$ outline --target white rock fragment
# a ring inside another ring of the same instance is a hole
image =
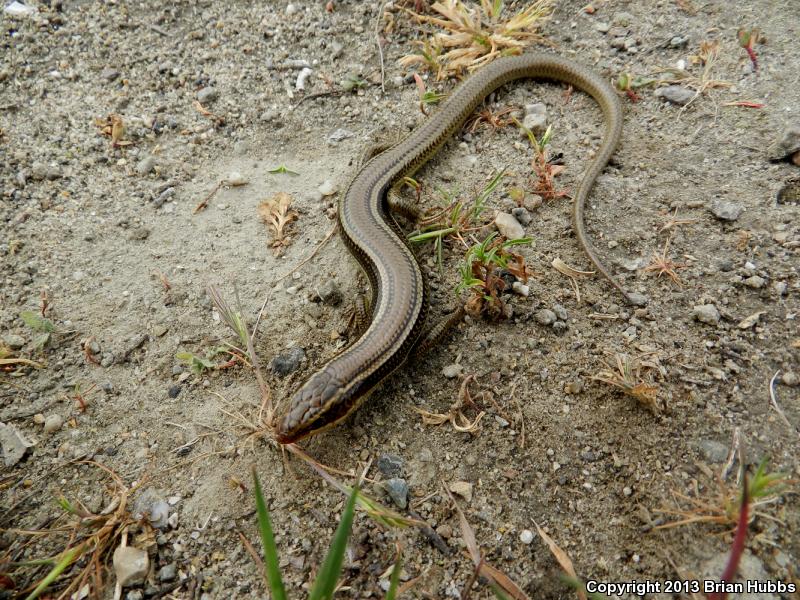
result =
[[[495,224],[500,233],[508,240],[523,238],[525,235],[524,229],[514,216],[508,213],[499,212],[496,216],[495,220]]]
[[[229,185],[235,187],[246,185],[248,181],[240,172],[236,171],[231,171],[227,176],[225,181]]]
[[[131,546],[119,546],[115,551],[113,557],[113,563],[115,574],[120,585],[123,587],[134,585],[143,582],[149,570],[149,558],[147,552]]]
[[[329,196],[335,194],[338,190],[338,186],[330,180],[326,179],[319,187],[318,190],[322,196]]]
[[[63,424],[63,420],[61,416],[57,414],[52,414],[47,416],[44,422],[44,433],[53,433],[61,429]]]
[[[468,503],[471,502],[473,494],[473,486],[471,483],[464,481],[458,481],[450,484],[449,489],[452,493],[457,495],[465,499]]]
[[[693,308],[693,312],[692,314],[693,318],[702,323],[712,325],[716,325],[720,319],[719,313],[715,305],[711,304],[706,304],[704,305],[698,305]]]
[[[299,73],[296,80],[295,88],[298,90],[305,90],[306,82],[308,78],[312,73],[312,69],[305,67]]]
[[[534,538],[533,534],[531,530],[526,529],[521,532],[520,536],[520,540],[523,544],[527,545],[531,544]]]

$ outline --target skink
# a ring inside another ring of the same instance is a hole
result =
[[[354,411],[377,385],[406,361],[420,337],[428,311],[428,297],[424,276],[413,251],[388,211],[386,195],[392,184],[400,178],[412,174],[432,156],[491,92],[511,81],[524,78],[539,78],[567,83],[591,95],[603,111],[607,128],[600,148],[586,171],[575,193],[573,207],[573,226],[579,243],[599,272],[627,298],[626,292],[602,263],[586,236],[584,222],[584,204],[595,180],[611,157],[621,137],[623,118],[620,100],[608,83],[588,69],[570,60],[552,55],[536,53],[498,59],[461,83],[432,116],[400,142],[368,161],[355,176],[338,202],[338,219],[343,239],[370,282],[372,321],[361,337],[313,374],[292,397],[287,411],[276,426],[276,439],[281,443],[292,443],[333,426]]]

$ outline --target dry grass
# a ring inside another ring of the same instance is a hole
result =
[[[459,0],[446,0],[442,2],[435,2],[430,8],[441,16],[423,15],[405,8],[401,9],[421,23],[431,24],[443,30],[435,33],[426,40],[418,43],[421,48],[419,53],[405,56],[399,62],[404,67],[420,66],[434,72],[438,80],[461,75],[466,71],[471,71],[501,56],[519,53],[533,42],[544,40],[536,30],[552,13],[554,0],[536,0],[506,20],[502,18],[503,6],[499,0],[481,0],[480,6],[470,6]]]
[[[673,491],[673,507],[661,508],[656,511],[674,519],[655,528],[669,528],[696,523],[707,523],[730,527],[737,524],[742,498],[746,497],[749,504],[750,521],[759,516],[779,521],[759,510],[778,501],[794,482],[782,473],[767,472],[768,461],[764,458],[755,472],[747,481],[747,491],[745,496],[738,482],[725,482],[718,476],[716,482],[716,490],[705,494],[700,490],[698,482],[693,480],[692,489],[689,494]]]
[[[287,234],[287,230],[289,225],[298,218],[297,213],[290,208],[292,197],[288,194],[284,192],[278,192],[272,198],[262,201],[258,207],[258,213],[271,230],[273,239],[270,245],[273,249],[273,253],[276,257],[281,255],[284,249],[291,243],[291,239]]]
[[[661,413],[665,406],[658,398],[658,388],[649,377],[644,374],[645,369],[653,369],[660,370],[659,365],[652,361],[643,361],[635,359],[623,353],[614,353],[615,366],[611,366],[608,362],[603,361],[604,369],[598,372],[592,379],[606,383],[619,389],[656,414]]]
[[[7,529],[14,540],[0,563],[0,570],[12,575],[21,598],[35,599],[46,593],[48,598],[92,597],[100,599],[107,588],[108,570],[112,555],[126,537],[128,528],[135,525],[128,509],[128,501],[135,488],[128,488],[117,474],[99,463],[90,461],[83,463],[103,470],[113,480],[107,491],[111,498],[107,506],[97,513],[93,513],[79,502],[71,502],[62,496],[58,501],[63,512],[49,527],[33,530]],[[33,553],[31,546],[60,537],[65,538],[62,549],[57,555],[34,560],[19,560]],[[142,534],[137,537],[137,547],[148,546],[155,543],[155,536],[147,522],[142,524]]]
[[[674,67],[658,69],[659,73],[671,75],[657,82],[661,85],[679,84],[696,91],[695,98],[715,88],[726,88],[732,86],[732,82],[716,78],[714,73],[720,56],[720,45],[718,40],[711,41],[705,40],[700,43],[697,53],[689,57],[691,64],[700,67],[700,74],[695,74],[685,69]],[[684,106],[684,108],[690,105],[691,101]]]
[[[667,256],[669,249],[670,238],[669,237],[666,241],[661,253],[654,252],[650,263],[643,268],[644,272],[649,273],[656,273],[658,278],[666,274],[677,286],[682,287],[683,283],[676,271],[679,269],[686,268],[687,265],[674,262],[672,259]]]

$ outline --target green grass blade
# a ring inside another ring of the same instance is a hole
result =
[[[81,544],[64,552],[58,562],[48,573],[31,593],[26,598],[26,600],[34,600],[40,596],[53,582],[56,578],[86,551],[89,545],[88,541]]]
[[[270,520],[259,481],[254,467],[252,473],[255,491],[256,507],[264,554],[265,572],[267,581],[273,600],[286,600],[287,596],[281,577],[276,546]]]
[[[412,242],[418,243],[422,242],[447,235],[456,231],[456,228],[452,227],[448,227],[450,228],[440,229],[433,231],[423,233],[409,237],[409,240]]]
[[[309,596],[309,600],[332,600],[341,570],[348,539],[351,531],[354,516],[356,500],[358,493],[357,485],[351,493],[325,560],[319,571],[313,587]]]
[[[385,600],[395,600],[399,584],[400,576],[402,569],[402,555],[399,551],[394,565],[389,588],[386,595]]]

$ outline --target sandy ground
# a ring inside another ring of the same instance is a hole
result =
[[[291,595],[302,597],[325,553],[345,499],[298,460],[287,458],[259,425],[261,394],[252,370],[242,365],[193,374],[177,353],[204,354],[235,340],[205,293],[212,284],[232,303],[236,292],[251,327],[261,312],[255,347],[273,396],[280,405],[315,368],[345,345],[348,302],[365,286],[338,235],[301,266],[334,227],[335,196],[321,193],[344,188],[369,142],[395,139],[424,120],[413,79],[397,63],[423,34],[407,15],[390,4],[392,29],[385,34],[385,92],[374,34],[381,7],[375,2],[285,2],[105,2],[54,0],[37,4],[35,15],[0,17],[0,228],[0,332],[6,352],[38,362],[43,368],[7,366],[0,375],[0,407],[6,463],[0,498],[3,560],[19,591],[45,572],[6,563],[56,555],[68,542],[64,533],[35,538],[14,529],[44,530],[66,524],[59,496],[99,513],[116,493],[107,467],[130,489],[131,512],[160,513],[152,536],[128,540],[149,550],[147,582],[124,589],[123,598],[265,598],[264,584],[238,533],[257,543],[250,468],[255,465],[265,490]],[[388,530],[359,513],[338,597],[381,597],[397,541],[404,546],[404,580],[417,579],[407,597],[459,597],[472,574],[454,506],[442,489],[453,487],[487,561],[513,578],[534,599],[572,598],[557,563],[536,531],[537,523],[569,554],[580,577],[605,581],[661,581],[722,574],[733,526],[703,523],[661,529],[680,493],[718,507],[721,485],[734,490],[741,456],[751,469],[767,456],[770,469],[797,478],[800,418],[798,325],[800,207],[775,201],[777,192],[799,167],[768,160],[767,147],[798,119],[800,3],[789,1],[605,1],[587,15],[584,0],[560,2],[542,32],[558,52],[616,80],[620,73],[647,76],[683,61],[694,76],[703,70],[689,59],[706,39],[721,44],[711,77],[726,82],[680,107],[645,86],[635,104],[626,97],[624,142],[594,188],[587,216],[588,233],[618,277],[647,303],[630,308],[603,278],[580,278],[580,301],[568,278],[550,266],[556,257],[580,269],[590,268],[571,231],[569,200],[525,204],[533,245],[519,250],[534,272],[528,297],[511,297],[512,317],[499,323],[476,319],[460,324],[438,349],[390,379],[348,422],[302,445],[323,464],[356,474],[370,463],[368,493],[392,506],[384,481],[409,489],[410,509],[435,530],[445,546],[438,548],[417,530]],[[509,172],[491,198],[485,221],[516,206],[508,190],[531,185],[531,149],[514,127],[460,132],[418,176],[423,207],[441,206],[444,192],[471,198],[503,167]],[[552,154],[564,154],[558,189],[573,190],[602,135],[601,114],[588,96],[555,85],[524,81],[496,93],[490,109],[543,102],[553,129]],[[749,532],[741,577],[785,582],[798,575],[800,513],[792,486],[758,510]],[[621,353],[644,365],[641,377],[657,388],[657,413],[595,377]],[[429,246],[419,248],[438,313],[451,309],[464,247],[448,241],[441,274]],[[282,255],[276,257],[257,206],[280,191],[290,194],[297,217]],[[474,434],[423,424],[417,409],[446,414],[468,375],[472,394],[491,392],[463,410],[469,420],[486,413]],[[743,27],[762,31],[757,73],[735,35]],[[681,283],[645,269],[665,248]],[[19,315],[42,313],[54,328],[45,341]],[[116,114],[126,126],[116,148],[103,125]],[[334,90],[355,76],[366,84],[352,92],[303,98]],[[296,90],[299,64],[311,67],[305,90]],[[426,76],[429,89],[446,92],[454,83]],[[280,355],[291,373],[281,377],[270,365]],[[759,593],[735,598],[791,598],[789,594]],[[770,381],[776,373],[773,395],[784,416],[770,406]],[[479,582],[472,597],[492,597]],[[224,185],[237,172],[247,185]],[[21,437],[33,445],[13,456]],[[271,172],[282,165],[300,175]],[[729,464],[732,446],[743,451]]]

